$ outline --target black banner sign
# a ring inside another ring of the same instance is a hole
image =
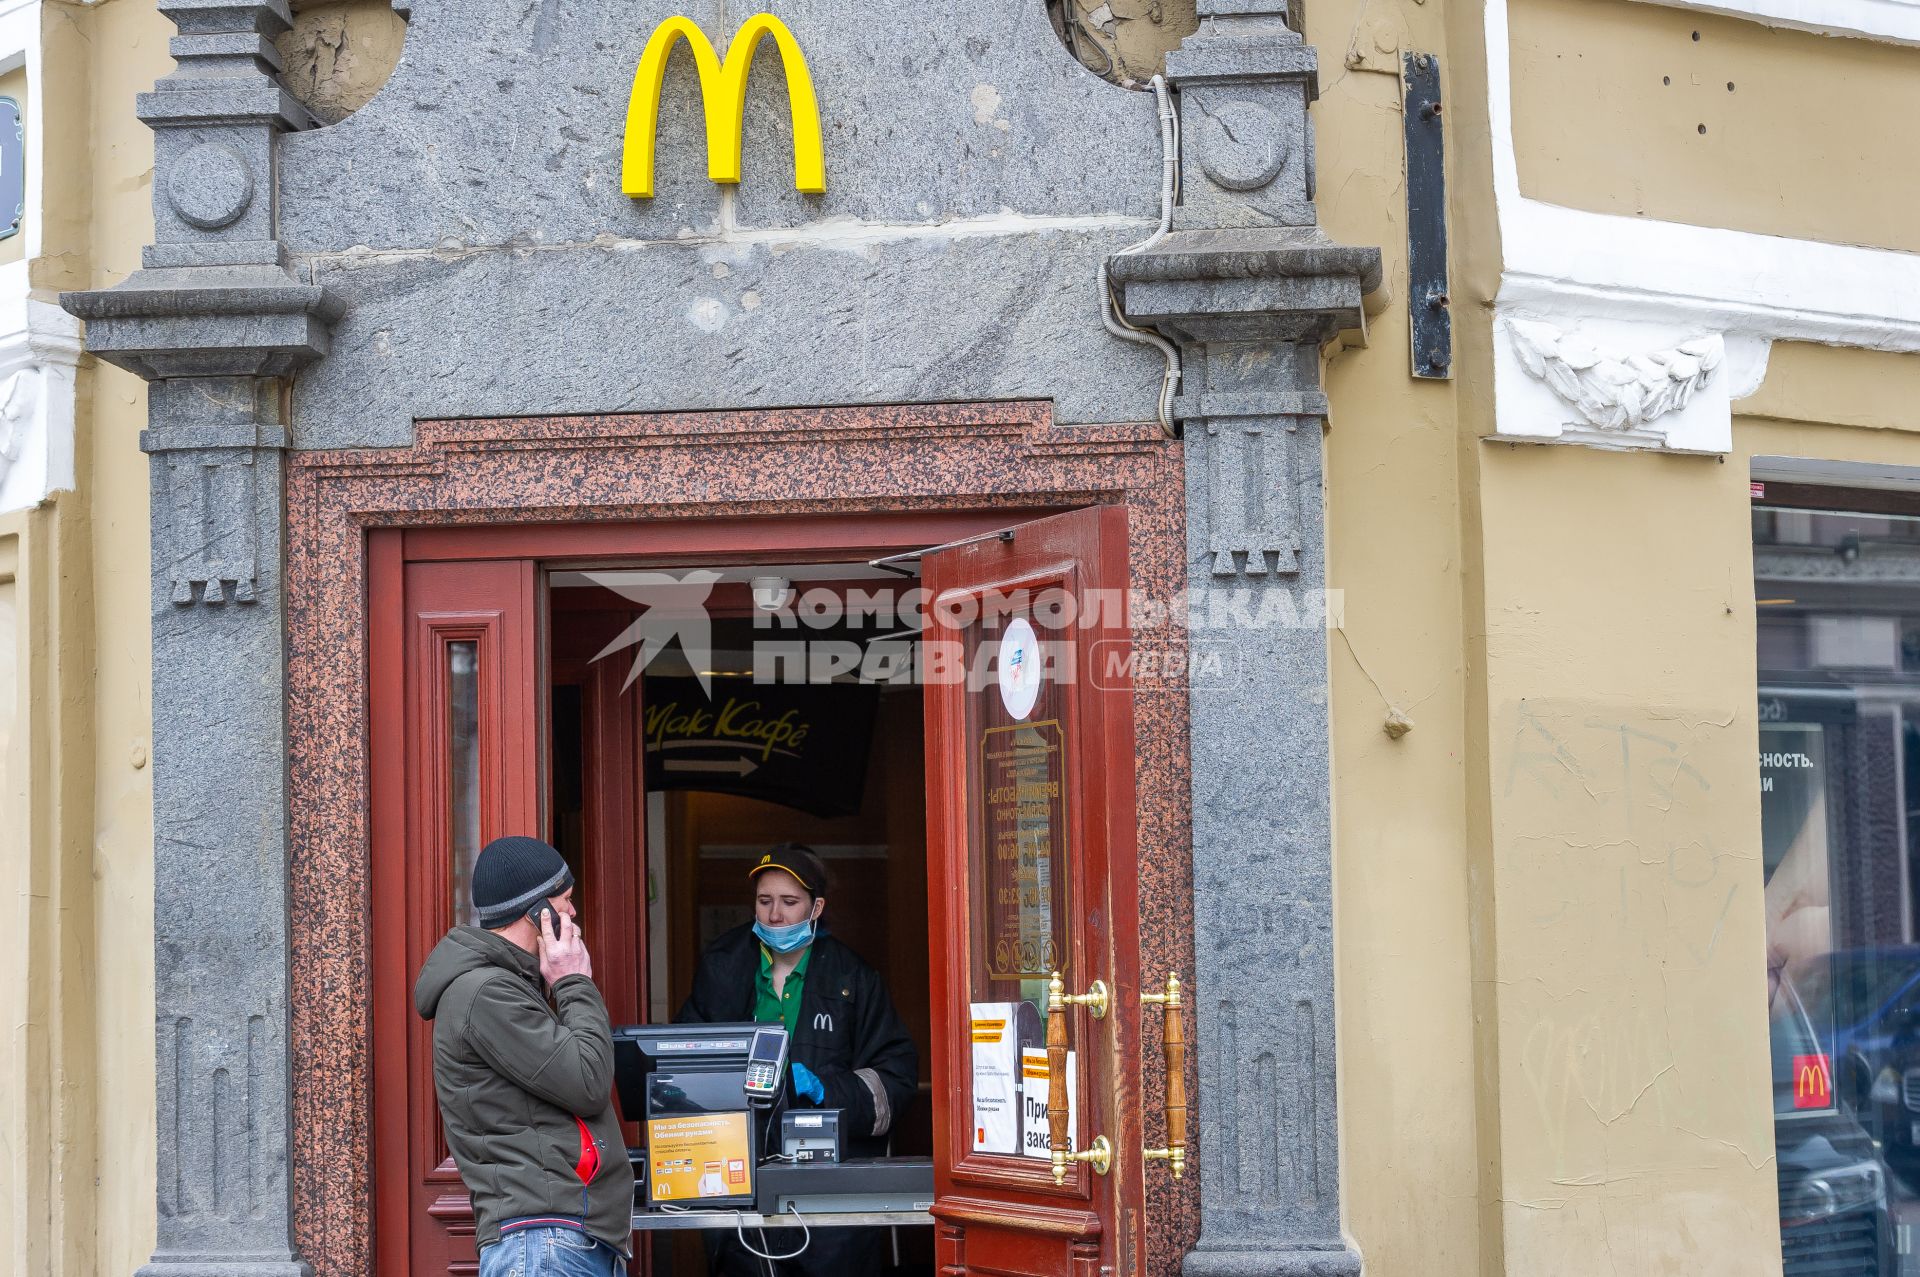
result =
[[[679,789],[738,794],[788,806],[825,818],[853,814],[861,804],[880,688],[875,685],[752,684],[728,679],[713,679],[711,698],[694,678],[646,678],[644,685],[645,780],[649,789]]]

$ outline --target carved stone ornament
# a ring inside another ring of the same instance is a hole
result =
[[[35,367],[17,371],[0,384],[0,487],[4,487],[8,475],[13,465],[19,458],[26,434],[34,421],[43,392],[41,371]]]
[[[253,203],[254,179],[244,156],[235,147],[223,142],[205,142],[190,149],[173,164],[166,185],[169,206],[187,223],[202,230],[216,230],[238,220]]]
[[[1255,191],[1269,185],[1283,172],[1290,150],[1282,120],[1273,112],[1257,104],[1231,101],[1200,111],[1199,150],[1203,172],[1225,189],[1237,192]]]
[[[1513,349],[1528,373],[1545,383],[1557,396],[1575,408],[1585,423],[1602,430],[1627,431],[1642,428],[1668,414],[1683,410],[1697,391],[1711,381],[1726,356],[1721,336],[1712,335],[1691,339],[1669,349],[1634,355],[1601,346],[1544,322],[1516,318],[1507,322]]]

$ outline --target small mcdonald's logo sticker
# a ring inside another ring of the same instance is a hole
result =
[[[1794,1104],[1795,1109],[1826,1108],[1832,1106],[1831,1083],[1831,1071],[1828,1057],[1825,1053],[1793,1056]]]

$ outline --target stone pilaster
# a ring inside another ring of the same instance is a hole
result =
[[[1380,282],[1378,250],[1335,246],[1315,228],[1309,105],[1314,95],[1315,53],[1284,25],[1285,0],[1201,0],[1202,27],[1168,62],[1181,101],[1183,198],[1173,232],[1146,252],[1112,257],[1108,267],[1130,321],[1156,329],[1181,346],[1185,368],[1175,412],[1186,437],[1189,585],[1217,676],[1196,678],[1190,691],[1202,1232],[1183,1269],[1189,1277],[1353,1277],[1362,1261],[1341,1235],[1333,991],[1329,722],[1322,485],[1320,347],[1342,330],[1362,327],[1361,297]]]
[[[64,295],[65,308],[88,322],[87,349],[149,381],[149,425],[139,442],[150,457],[152,511],[158,1242],[147,1277],[311,1277],[292,1249],[286,804],[281,571],[284,512],[282,378],[323,353],[338,302],[289,273],[275,235],[274,152],[279,135],[311,122],[280,84],[272,37],[290,22],[284,0],[161,0],[175,26],[176,70],[138,100],[140,117],[155,130],[154,244],[144,250],[142,268],[114,288]]]

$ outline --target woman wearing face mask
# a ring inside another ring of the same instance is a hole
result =
[[[759,856],[751,869],[755,921],[725,933],[701,956],[691,994],[676,1016],[676,1022],[784,1022],[790,1036],[789,1104],[841,1110],[843,1157],[881,1156],[886,1151],[886,1136],[917,1089],[917,1052],[878,973],[824,928],[826,874],[818,857],[807,847],[786,842]],[[780,1273],[862,1276],[879,1273],[885,1229],[815,1229],[804,1253],[777,1266]],[[766,1274],[769,1265],[741,1248],[732,1233],[722,1233],[710,1250],[715,1274]]]

